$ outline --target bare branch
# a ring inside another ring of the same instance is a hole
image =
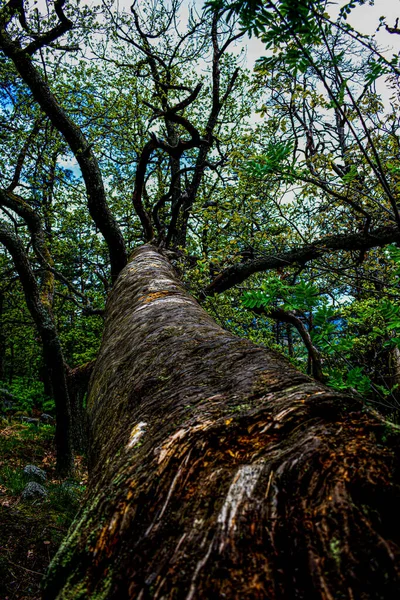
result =
[[[204,291],[205,296],[223,292],[244,281],[253,274],[292,265],[303,265],[324,255],[339,251],[366,250],[376,247],[382,247],[391,243],[400,243],[400,232],[397,226],[388,226],[362,233],[342,234],[327,236],[312,243],[289,250],[259,258],[232,266],[225,270],[219,275],[214,280]]]

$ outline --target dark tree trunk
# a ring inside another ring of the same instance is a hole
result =
[[[146,246],[134,253],[132,261],[122,272],[109,299],[103,341],[91,380],[88,408],[91,427],[90,482],[87,502],[52,564],[45,586],[44,599],[209,599],[213,598],[308,599],[393,599],[400,595],[399,560],[400,529],[398,516],[400,499],[396,435],[384,444],[379,441],[385,429],[381,422],[363,411],[356,400],[335,393],[294,369],[285,359],[221,329],[184,290],[167,261],[152,247]]]
[[[51,380],[50,380],[48,371],[45,364],[44,364],[39,368],[39,372],[38,376],[39,380],[43,383],[44,389],[44,394],[49,397],[54,399],[54,392]]]
[[[9,342],[10,354],[9,368],[8,381],[9,385],[12,385],[14,377],[15,356],[14,349],[14,343],[11,341]]]
[[[6,363],[5,359],[6,355],[6,337],[4,333],[3,323],[4,303],[4,293],[0,290],[0,381],[4,381],[5,377],[5,363]]]
[[[57,470],[60,475],[69,475],[73,470],[73,453],[71,431],[71,412],[66,377],[66,369],[61,345],[51,313],[46,303],[42,301],[39,287],[21,239],[5,224],[0,221],[0,241],[11,254],[15,268],[18,273],[24,292],[27,307],[35,323],[43,345],[43,354],[44,362],[54,395],[56,418],[56,432],[55,436],[57,455]],[[12,354],[12,366],[13,364],[13,347],[11,344]]]
[[[84,403],[88,388],[89,381],[94,365],[94,360],[75,368],[67,370],[67,383],[71,407],[72,421],[72,439],[74,451],[86,453],[88,449],[88,432],[87,411]]]

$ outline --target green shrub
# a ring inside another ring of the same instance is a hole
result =
[[[23,378],[16,378],[11,385],[5,382],[0,382],[0,386],[8,391],[17,398],[17,404],[13,406],[13,409],[22,410],[29,413],[35,408],[44,412],[54,412],[54,400],[44,393],[44,384],[38,380],[27,384]]]

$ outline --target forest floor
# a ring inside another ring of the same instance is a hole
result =
[[[55,474],[54,427],[49,425],[38,426],[0,419],[0,600],[12,600],[37,599],[41,598],[41,582],[49,564],[66,533],[84,497],[87,476],[85,463],[82,457],[77,457],[75,479],[59,480]],[[47,478],[43,485],[48,493],[46,499],[23,500],[22,493],[28,480],[22,469],[28,464],[37,466],[46,472]]]

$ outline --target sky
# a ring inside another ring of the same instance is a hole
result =
[[[382,15],[387,17],[387,22],[389,26],[394,26],[397,17],[400,20],[400,0],[375,0],[373,7],[368,4],[361,6],[357,6],[353,11],[348,19],[350,24],[361,33],[370,35],[374,34],[379,24],[379,19]],[[400,35],[389,35],[383,27],[376,35],[377,42],[387,50],[387,54],[390,56],[395,52],[400,52]],[[264,54],[264,47],[261,41],[256,38],[251,38],[246,41],[247,53],[247,63],[249,68],[252,69],[257,59]],[[347,2],[332,2],[329,11],[333,20],[338,15],[340,8]]]
[[[349,22],[354,28],[362,33],[369,34],[373,34],[379,25],[379,18],[383,15],[387,17],[387,23],[391,26],[393,26],[398,16],[400,19],[400,0],[370,0],[373,5],[367,3],[362,6],[357,6],[352,12],[349,18]],[[256,38],[247,39],[243,43],[247,51],[247,66],[252,69],[257,59],[264,54],[264,47],[261,41]],[[400,52],[400,35],[389,35],[383,28],[375,35],[378,42],[388,49],[389,56],[395,51]],[[205,2],[204,0],[183,0],[181,8],[181,19],[184,24],[188,17],[188,7],[193,5],[200,11]],[[342,0],[338,2],[332,0],[328,9],[333,19],[338,15],[340,8],[347,3]],[[115,0],[120,8],[125,8],[128,12],[133,0]],[[38,0],[38,6],[43,10],[49,0]],[[81,0],[81,5],[92,5],[94,0]]]

